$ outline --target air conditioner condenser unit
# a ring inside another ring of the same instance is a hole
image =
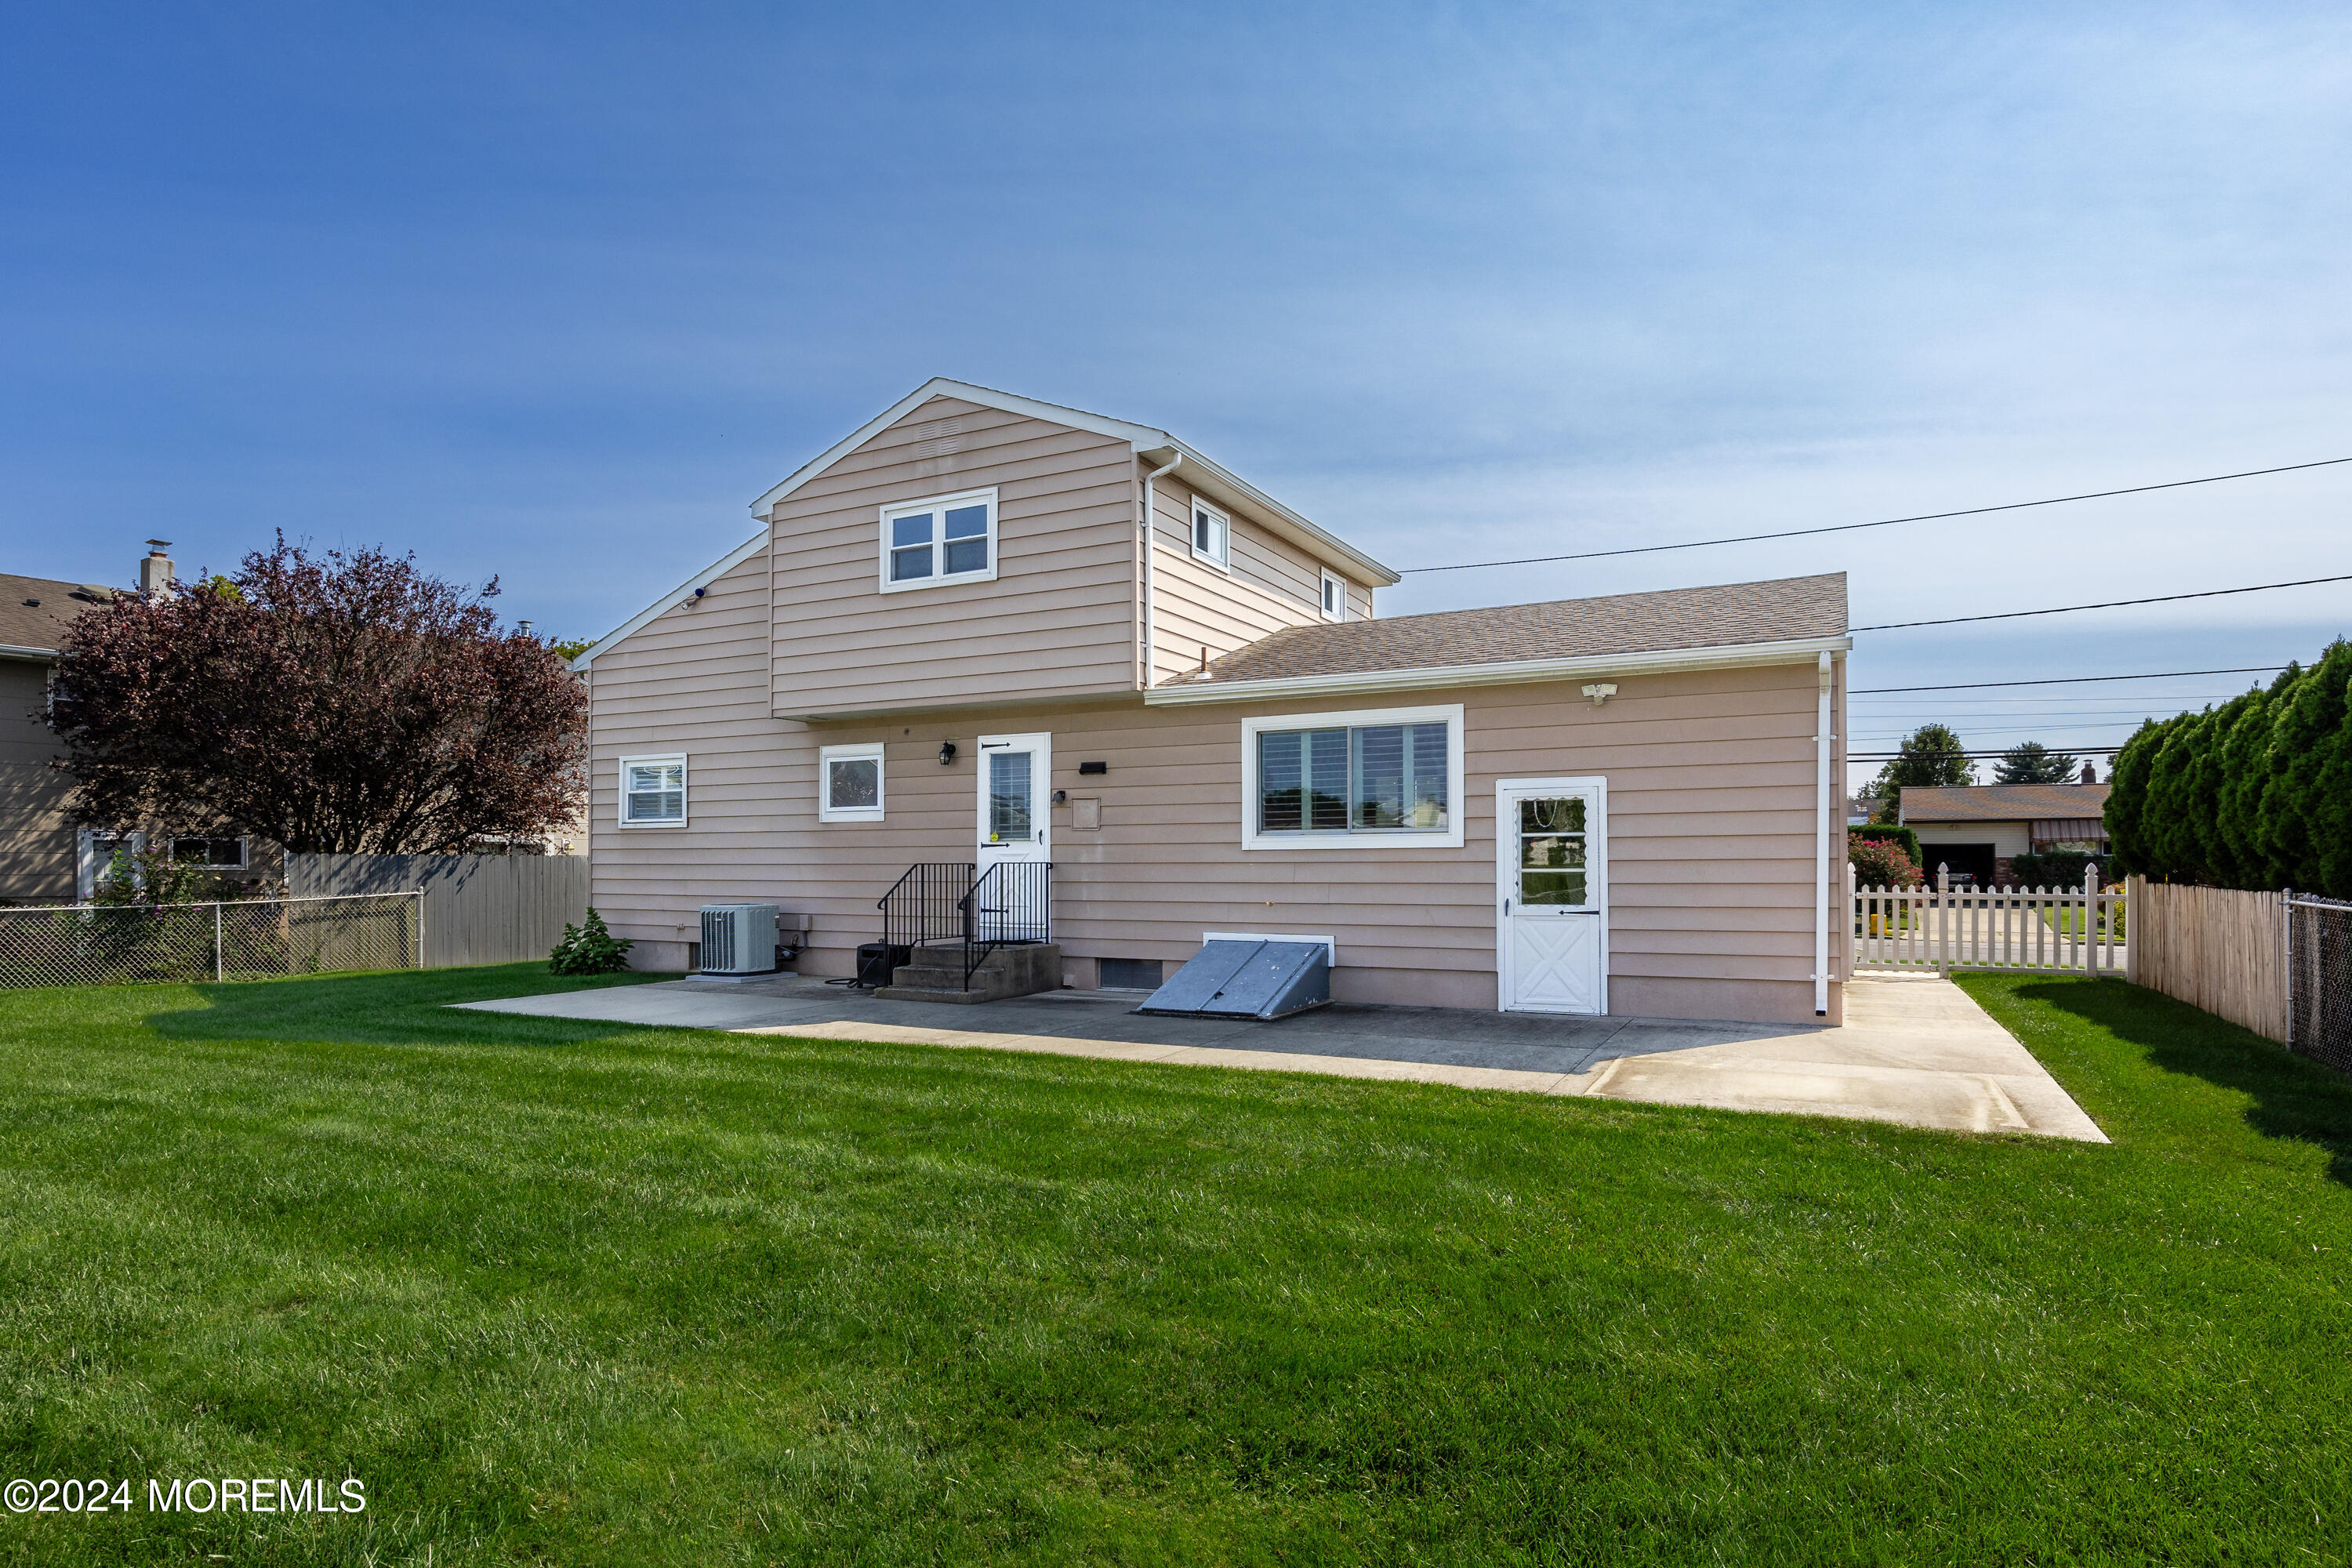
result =
[[[778,906],[772,903],[738,903],[702,906],[699,973],[708,975],[758,975],[777,973]]]

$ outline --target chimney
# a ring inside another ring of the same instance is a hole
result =
[[[2085,761],[2083,766],[2079,781],[2082,784],[2093,784],[2098,783],[2095,766],[2091,761]]]
[[[150,553],[139,563],[139,592],[146,597],[170,596],[174,591],[174,564],[165,552],[171,542],[150,539]]]

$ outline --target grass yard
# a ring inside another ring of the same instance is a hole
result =
[[[1962,982],[2038,1052],[2116,1141],[2111,1147],[1344,1080],[564,1023],[443,1011],[440,1002],[573,985],[521,967],[228,985],[0,993],[0,1430],[8,1478],[359,1477],[364,1514],[0,1516],[0,1563],[471,1563],[2334,1562],[2352,1544],[2352,1088],[2210,1017],[2115,981],[1972,974]]]

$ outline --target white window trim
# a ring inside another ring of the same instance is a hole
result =
[[[1195,496],[1187,515],[1187,540],[1192,557],[1223,572],[1231,572],[1232,522],[1228,513]],[[1217,521],[1218,535],[1224,548],[1221,555],[1202,551],[1198,544],[1197,517],[1203,511]]]
[[[250,841],[247,837],[225,835],[186,835],[188,839],[202,839],[216,842],[224,838],[233,838],[238,847],[238,858],[233,862],[184,862],[209,870],[250,869]],[[177,845],[182,839],[177,836],[167,841],[167,856],[177,863]]]
[[[1341,622],[1347,620],[1349,612],[1348,584],[1345,579],[1328,570],[1322,570],[1319,574],[1318,590],[1318,611],[1326,621]],[[1337,589],[1331,595],[1332,608],[1324,608],[1322,596],[1328,589]]]
[[[1246,717],[1242,721],[1243,817],[1242,847],[1246,850],[1421,848],[1461,848],[1465,839],[1464,705],[1457,703],[1421,707]],[[1262,731],[1439,722],[1448,724],[1448,826],[1442,830],[1381,829],[1283,833],[1260,833],[1257,737]]]
[[[618,826],[632,829],[685,828],[690,816],[690,790],[687,754],[677,752],[624,755],[617,760],[618,798],[616,804],[616,819]],[[680,771],[681,814],[676,821],[635,821],[629,817],[628,769],[632,764],[676,763]]]
[[[877,512],[878,576],[880,591],[886,594],[997,580],[1001,558],[999,492],[994,486],[984,489],[955,492],[882,506]],[[892,518],[909,512],[930,510],[941,513],[932,543],[935,568],[945,566],[944,511],[950,508],[979,502],[986,504],[988,563],[984,570],[948,574],[936,570],[930,577],[898,581],[890,578]]]
[[[885,746],[880,742],[835,744],[820,748],[818,816],[821,823],[884,822],[887,804],[887,765]],[[877,802],[872,807],[835,807],[830,804],[830,767],[835,761],[872,760],[877,765]]]

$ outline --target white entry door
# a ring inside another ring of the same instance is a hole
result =
[[[1497,795],[1499,1006],[1505,1010],[1601,1015],[1607,1011],[1607,873],[1605,781],[1596,777],[1500,781]]]
[[[1047,891],[1043,863],[1050,862],[1050,735],[1039,733],[979,738],[978,839],[976,860],[982,881],[975,924],[977,934],[987,940],[1043,940],[1045,934]],[[991,878],[991,868],[1004,868]]]

